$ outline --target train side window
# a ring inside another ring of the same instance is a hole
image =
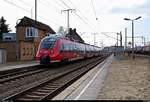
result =
[[[69,44],[69,51],[72,51],[72,44]]]
[[[80,51],[80,46],[78,45],[76,45],[76,51]]]
[[[75,44],[74,47],[74,51],[77,51],[77,48]]]
[[[72,50],[75,51],[76,50],[75,45],[74,43],[72,46]]]
[[[68,44],[64,44],[64,51],[69,51],[69,45]]]
[[[75,51],[78,51],[78,45],[75,45]]]
[[[64,51],[65,50],[64,45],[65,44],[62,44],[59,50],[60,51]]]
[[[64,44],[64,51],[67,51],[67,46],[68,45]]]
[[[70,51],[73,51],[73,44],[70,44]]]
[[[74,43],[74,51],[76,51],[76,45]]]
[[[70,51],[70,45],[68,43],[66,46],[66,51]]]
[[[74,51],[75,47],[74,48],[74,44],[72,44],[72,51]]]
[[[78,45],[77,48],[78,51],[80,51],[80,45]]]
[[[80,49],[79,49],[81,53],[82,51],[82,45],[79,45]]]
[[[71,46],[72,45],[68,44],[68,51],[71,51]]]

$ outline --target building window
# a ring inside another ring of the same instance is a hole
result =
[[[26,37],[38,37],[38,29],[37,29],[33,27],[27,27],[26,30],[26,34],[25,32]]]
[[[46,36],[50,36],[51,34],[50,33],[46,33],[45,37]]]

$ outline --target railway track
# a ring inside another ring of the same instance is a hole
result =
[[[19,92],[7,97],[2,100],[3,101],[13,101],[20,100],[27,101],[31,101],[35,100],[33,101],[46,100],[51,100],[51,98],[52,98],[63,90],[79,78],[95,66],[101,62],[107,57],[105,56],[106,57],[102,56],[104,57],[97,57],[94,61],[93,59],[90,63],[82,65],[83,66],[78,66],[78,67],[73,69],[73,70],[64,71],[63,73],[60,73],[54,76],[52,77],[54,78],[48,78],[43,80],[42,82],[35,85]]]
[[[34,66],[25,67],[21,68],[15,69],[3,71],[0,72],[0,79],[2,79],[6,77],[9,77],[14,76],[18,74],[24,73],[36,70],[39,68],[41,68],[41,65],[36,65]]]
[[[30,71],[32,70],[28,71],[30,70],[20,73],[16,73],[12,75],[13,74],[6,75],[1,77],[0,80],[0,84],[4,84],[6,82],[10,82],[15,80],[18,79],[32,75],[43,72],[48,70],[50,69],[35,69],[37,70],[34,70]]]
[[[18,69],[16,69],[5,71],[0,72],[1,76],[0,74],[0,84],[4,84],[6,81],[7,83],[15,80],[18,79],[32,75],[39,73],[40,73],[50,70],[50,66],[48,65],[36,65],[34,66],[26,67]],[[57,65],[51,64],[51,67],[55,67],[54,68],[58,66],[55,66]]]

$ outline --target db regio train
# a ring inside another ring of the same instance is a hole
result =
[[[73,41],[68,38],[60,36],[56,34],[52,35],[46,37],[42,39],[39,45],[38,51],[37,51],[36,55],[36,59],[37,63],[44,64],[48,64],[56,62],[67,62],[81,59],[88,58],[96,56],[99,56],[100,54],[101,48],[96,46],[90,45],[85,43],[81,43],[74,41]]]

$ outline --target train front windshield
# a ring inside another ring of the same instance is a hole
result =
[[[40,47],[40,49],[52,49],[53,48],[56,41],[56,38],[46,38],[41,42]]]

